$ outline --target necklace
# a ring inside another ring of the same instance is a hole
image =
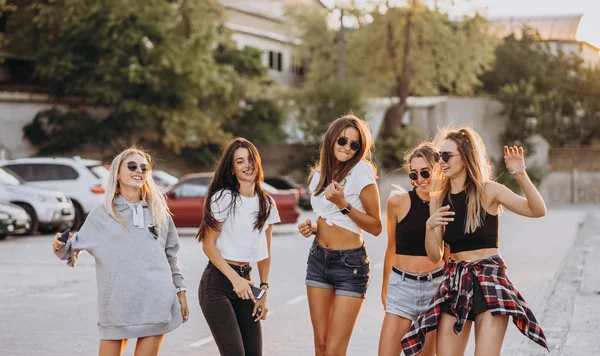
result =
[[[425,200],[420,197],[417,190],[415,188],[415,192],[417,196],[421,201],[424,205],[425,204],[429,205],[430,201],[429,200]]]

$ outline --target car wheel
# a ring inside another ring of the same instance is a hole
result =
[[[75,211],[75,216],[72,225],[71,229],[74,230],[79,230],[82,225],[83,225],[84,219],[84,214],[83,209],[80,204],[77,201],[73,200],[72,201]]]
[[[38,230],[39,224],[35,211],[30,205],[22,203],[14,203],[24,209],[29,216],[30,220],[30,225],[29,229],[22,235],[31,235],[35,234]]]

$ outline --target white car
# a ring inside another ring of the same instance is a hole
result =
[[[87,215],[94,206],[103,201],[109,172],[103,165],[101,161],[85,159],[79,157],[67,158],[42,157],[22,158],[0,162],[0,166],[10,169],[26,181],[28,185],[60,191],[67,195],[71,200],[75,209],[75,220],[73,224],[73,229],[79,228]]]
[[[43,189],[25,185],[17,178],[3,168],[0,168],[0,200],[12,203],[19,206],[24,209],[29,216],[30,223],[24,234],[31,235],[39,230],[44,231],[62,230],[68,227],[72,226],[75,216],[75,211],[73,205],[68,197],[64,194],[58,191]]]

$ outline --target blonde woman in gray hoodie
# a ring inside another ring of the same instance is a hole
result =
[[[93,208],[79,232],[69,237],[66,243],[60,242],[58,233],[52,243],[55,254],[62,260],[68,260],[68,266],[75,267],[80,251],[87,251],[95,258],[98,295],[98,322],[100,337],[99,356],[121,356],[129,339],[137,338],[135,356],[158,355],[165,334],[187,321],[189,314],[183,277],[178,262],[179,238],[164,198],[150,174],[151,158],[147,153],[136,148],[128,148],[117,156],[111,164],[105,202]]]

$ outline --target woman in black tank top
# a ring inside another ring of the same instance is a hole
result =
[[[451,255],[444,270],[444,278],[429,307],[414,324],[402,340],[403,350],[406,356],[416,355],[423,349],[425,336],[430,330],[437,330],[437,356],[464,355],[472,323],[476,323],[475,356],[482,353],[499,356],[510,315],[521,332],[542,346],[547,348],[544,335],[533,314],[506,274],[506,267],[498,249],[498,214],[501,205],[517,214],[530,217],[541,217],[547,213],[543,199],[527,175],[522,147],[504,147],[504,159],[507,168],[520,185],[526,197],[521,197],[491,179],[491,166],[481,137],[471,128],[462,128],[456,131],[441,132],[439,136],[439,170],[434,173],[434,196],[431,203],[431,215],[426,224],[426,252],[432,262],[442,261],[445,243],[449,244]]]
[[[408,192],[404,191],[393,192],[387,201],[387,225],[388,241],[384,263],[382,293],[381,297],[386,313],[382,327],[379,345],[379,356],[398,355],[402,352],[400,341],[410,327],[412,322],[426,309],[435,293],[443,275],[443,260],[436,263],[430,262],[425,249],[425,225],[429,215],[429,189],[432,171],[437,164],[437,149],[429,142],[421,144],[405,156],[406,167],[414,189]],[[428,334],[423,356],[435,356],[435,332]]]

